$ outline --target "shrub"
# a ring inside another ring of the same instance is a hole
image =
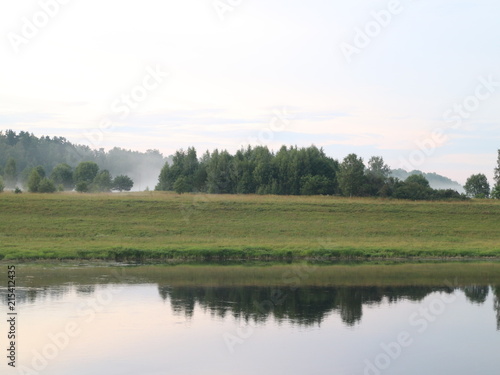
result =
[[[87,183],[85,182],[78,182],[75,188],[77,192],[84,193],[89,191],[89,188]]]
[[[28,183],[28,191],[33,193],[38,192],[40,181],[41,183],[42,178],[36,168],[33,168],[29,176]]]
[[[40,182],[38,188],[38,192],[43,193],[54,193],[56,190],[56,188],[53,182],[47,178],[43,178]]]

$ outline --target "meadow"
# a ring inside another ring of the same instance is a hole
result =
[[[366,198],[348,198],[328,196],[287,196],[178,194],[163,192],[92,194],[65,193],[49,194],[16,194],[5,192],[0,195],[0,259],[8,260],[71,259],[93,259],[119,261],[219,260],[372,259],[500,258],[500,202],[493,200],[447,201],[420,202]]]

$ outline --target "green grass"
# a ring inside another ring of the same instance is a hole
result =
[[[332,258],[361,259],[384,258],[437,258],[460,257],[477,258],[500,257],[500,202],[489,200],[475,200],[463,202],[418,202],[361,198],[235,195],[199,195],[150,192],[119,194],[18,194],[0,193],[0,259],[92,259],[156,261],[176,258],[185,259],[251,259]]]

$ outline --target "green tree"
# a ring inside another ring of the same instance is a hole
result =
[[[89,187],[87,183],[85,182],[78,182],[75,187],[76,192],[85,193],[89,191]]]
[[[203,177],[203,173],[200,174],[200,164],[198,160],[196,151],[193,147],[189,147],[187,152],[181,149],[174,154],[171,166],[167,163],[165,164],[160,173],[159,180],[156,190],[170,191],[174,190],[174,184],[180,176],[185,177],[183,180],[183,185],[187,185],[187,191],[201,190],[204,184],[204,181],[200,181],[200,177]]]
[[[494,179],[496,183],[496,184],[500,184],[500,148],[498,151],[497,161],[497,165],[494,170]]]
[[[42,167],[44,166],[39,165],[39,166],[32,168],[35,169],[37,171],[42,179],[45,177],[46,177],[46,173],[44,168]]]
[[[415,175],[411,175],[405,179],[407,180],[403,181],[407,184],[416,184],[420,185],[425,188],[429,188],[430,187],[430,183],[429,182],[423,175],[419,174],[413,174]]]
[[[327,177],[319,175],[308,175],[303,177],[302,178],[301,195],[325,195],[329,193],[331,182]]]
[[[64,189],[68,190],[72,189],[74,185],[73,180],[73,172],[72,167],[65,163],[60,163],[52,170],[51,177],[55,184],[59,185],[63,185]]]
[[[396,188],[392,196],[399,199],[426,200],[433,198],[433,190],[430,186],[429,182],[423,175],[419,174],[414,174],[407,177],[405,181]]]
[[[56,188],[53,182],[49,179],[45,177],[46,178],[42,178],[38,186],[38,192],[41,193],[54,193],[56,190]]]
[[[74,171],[73,178],[74,182],[77,184],[81,182],[85,182],[89,186],[93,181],[98,173],[99,169],[98,165],[94,162],[86,161],[88,162],[82,162],[78,164]]]
[[[383,158],[379,156],[372,156],[368,162],[367,174],[373,175],[374,176],[383,180],[385,180],[388,178],[391,171],[389,165],[385,164]]]
[[[179,194],[181,194],[189,191],[189,187],[190,187],[188,182],[187,177],[183,176],[179,176],[175,182],[173,187],[175,192]]]
[[[2,176],[0,176],[0,193],[4,191],[5,186]]]
[[[371,196],[382,195],[387,193],[387,188],[382,191],[382,189],[385,185],[388,180],[390,172],[390,168],[385,164],[383,158],[378,156],[372,156],[368,162],[368,167],[366,170],[366,184],[364,189],[366,194]]]
[[[232,157],[226,150],[220,151],[216,149],[212,153],[207,163],[207,188],[209,193],[222,194],[227,194],[234,193],[233,187],[234,189],[233,177],[234,175],[231,170],[232,164]]]
[[[490,186],[485,175],[483,174],[472,174],[467,180],[464,186],[467,196],[475,198],[488,198],[490,193]]]
[[[498,199],[500,199],[500,184],[495,184],[491,192],[491,198]]]
[[[496,199],[500,199],[500,148],[498,151],[497,161],[497,165],[494,170],[494,178],[495,184],[493,188],[491,193],[491,197]]]
[[[112,180],[110,172],[107,170],[102,170],[97,173],[97,174],[93,181],[91,188],[93,191],[102,192],[108,192],[111,190],[112,186]]]
[[[10,188],[14,187],[17,181],[17,168],[15,158],[14,160],[11,156],[7,161],[4,168],[4,178],[6,186]]]
[[[251,157],[255,166],[253,169],[252,177],[255,184],[256,192],[260,194],[274,194],[278,193],[278,187],[276,182],[274,182],[276,178],[273,160],[273,155],[266,146],[258,146],[253,149]],[[300,180],[296,188],[300,189]]]
[[[162,168],[159,175],[157,185],[155,186],[155,190],[160,191],[167,191],[171,190],[170,187],[170,166],[168,162],[166,162]]]
[[[356,196],[361,194],[365,180],[364,171],[365,167],[362,158],[358,158],[356,154],[350,154],[345,157],[340,165],[338,174],[338,178],[339,186],[341,191],[344,196]]]
[[[28,181],[28,191],[33,193],[38,192],[39,186],[42,179],[39,173],[36,168],[33,168],[29,176]]]
[[[130,191],[132,188],[134,184],[133,180],[129,177],[125,175],[119,175],[114,178],[112,188],[113,190],[124,191]]]

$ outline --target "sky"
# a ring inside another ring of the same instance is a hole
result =
[[[135,150],[157,149],[166,156],[193,145],[200,153],[217,148],[233,152],[245,145],[264,145],[276,151],[281,145],[322,146],[326,154],[340,160],[350,153],[356,153],[366,161],[373,155],[381,156],[393,168],[415,169],[442,174],[463,184],[471,174],[485,173],[491,183],[500,145],[500,3],[496,0],[329,0],[141,0],[21,0],[0,3],[0,130],[30,131],[36,135],[63,136],[72,142],[107,149],[118,147]]]

